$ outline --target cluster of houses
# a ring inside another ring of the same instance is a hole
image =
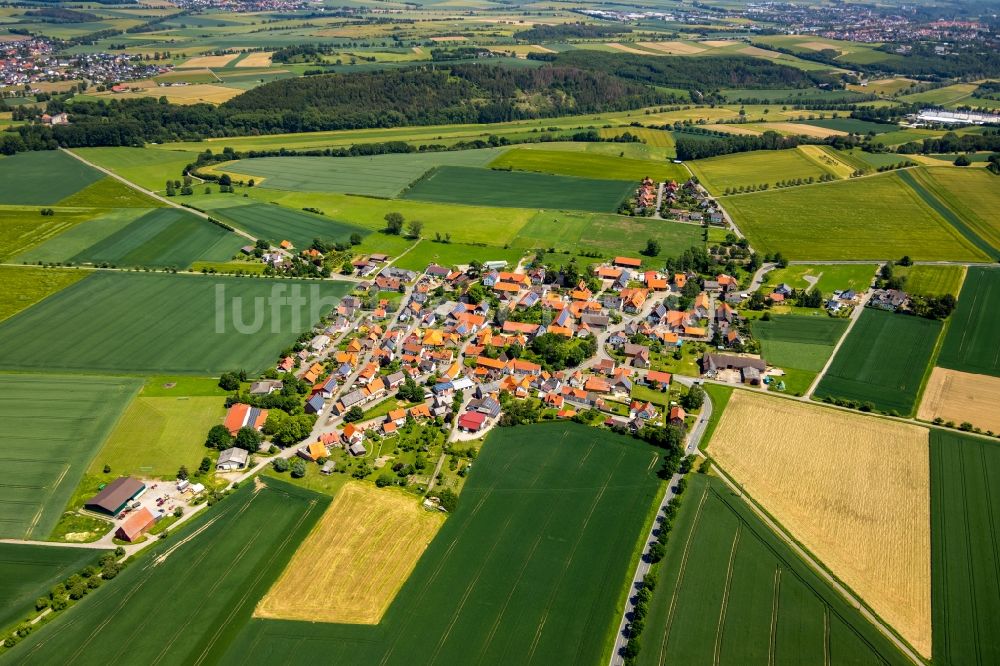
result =
[[[104,52],[73,54],[58,53],[53,42],[45,37],[30,37],[26,39],[10,34],[4,41],[0,41],[0,86],[21,86],[44,82],[87,80],[100,84],[149,78],[168,71],[162,67],[146,62],[141,55],[123,54],[113,54]],[[31,89],[32,94],[39,93],[41,89]]]
[[[707,223],[714,225],[725,225],[725,219],[721,209],[708,193],[693,177],[681,185],[674,181],[667,181],[664,185],[663,198],[661,204],[661,214],[664,218],[690,222]]]
[[[656,203],[659,187],[657,183],[647,176],[641,182],[635,193],[635,206],[636,210],[641,212],[654,207]]]

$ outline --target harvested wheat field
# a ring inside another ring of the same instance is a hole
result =
[[[825,138],[833,136],[845,136],[849,133],[839,130],[804,124],[785,122],[773,122],[761,126],[781,132],[787,132],[795,134],[818,138]]]
[[[227,54],[223,55],[192,57],[180,66],[182,68],[219,68],[223,67],[236,58],[240,54]]]
[[[676,41],[662,42],[657,42],[638,42],[639,46],[661,52],[673,55],[690,55],[703,52],[706,49],[694,45]]]
[[[778,52],[768,50],[753,46],[749,46],[738,50],[738,52],[746,55],[770,58],[780,58],[782,54]]]
[[[968,422],[984,430],[1000,432],[1000,377],[969,373],[938,367],[934,367],[918,411],[918,418],[929,421],[939,417],[947,421],[953,421],[957,424]]]
[[[842,54],[845,51],[832,44],[820,41],[810,41],[808,42],[799,42],[796,46],[814,51],[835,50]]]
[[[653,55],[647,50],[643,50],[634,48],[621,43],[607,43],[604,45],[618,51],[635,54],[644,55]]]
[[[256,608],[255,617],[351,624],[377,624],[444,521],[444,515],[424,510],[413,495],[348,482],[341,490],[308,537],[297,550],[285,570]]]
[[[699,44],[710,47],[715,48],[730,46],[735,44],[737,40],[708,40],[704,41],[700,41]]]
[[[248,55],[242,60],[235,64],[235,68],[241,68],[268,67],[272,64],[272,52],[253,52]]]
[[[739,390],[733,393],[711,442],[711,454],[718,464],[820,561],[924,656],[931,655],[931,618],[929,458],[928,430],[921,427]]]
[[[465,41],[468,39],[463,36],[459,36],[446,36],[430,37],[431,41],[438,42],[450,42]]]
[[[759,136],[763,134],[763,132],[759,130],[743,127],[733,124],[718,123],[720,124],[710,124],[702,126],[706,129],[716,130],[736,135],[755,136]]]

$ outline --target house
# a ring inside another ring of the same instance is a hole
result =
[[[252,383],[249,392],[252,395],[267,395],[276,391],[280,391],[283,387],[283,382],[280,380],[263,380]]]
[[[355,457],[365,455],[367,451],[364,445],[360,441],[352,443],[348,447],[348,452]]]
[[[647,385],[659,389],[665,389],[669,387],[672,377],[671,373],[651,370],[645,375],[644,380]]]
[[[872,307],[890,311],[894,311],[905,306],[909,299],[908,294],[902,291],[893,289],[877,289],[872,292],[868,305]]]
[[[591,314],[582,314],[580,318],[581,322],[590,328],[594,329],[603,330],[607,329],[610,324],[610,319],[607,315]]]
[[[499,416],[501,412],[501,405],[497,400],[491,397],[487,397],[482,399],[470,401],[467,410],[481,413],[485,415],[489,418],[495,418]]]
[[[306,402],[305,409],[306,413],[313,414],[319,414],[323,409],[325,405],[325,400],[322,392],[317,392]]]
[[[147,507],[141,507],[127,518],[119,527],[115,532],[115,536],[119,539],[130,542],[134,542],[153,525],[157,521],[154,515]]]
[[[738,356],[726,354],[705,354],[701,360],[702,372],[706,374],[713,374],[720,370],[735,370],[739,371],[743,382],[752,385],[760,385],[762,373],[766,370],[766,363],[763,359],[744,356]]]
[[[678,426],[682,426],[685,424],[686,412],[681,406],[675,406],[671,408],[669,415],[669,421],[670,425]]]
[[[458,418],[458,429],[472,433],[479,432],[484,426],[487,418],[485,413],[477,412],[469,412],[467,411]]]
[[[240,403],[236,403],[229,408],[224,423],[231,435],[235,436],[241,427],[251,427],[258,431],[262,430],[268,415],[268,410],[256,408],[246,404]]]
[[[785,295],[777,292],[772,292],[768,297],[771,302],[776,304],[783,303],[785,299]]]
[[[123,510],[134,500],[141,496],[146,490],[145,483],[130,477],[121,477],[108,484],[94,496],[85,502],[84,507],[89,510],[114,516]]]
[[[640,268],[642,264],[641,260],[627,257],[618,256],[614,258],[613,263],[614,266],[635,269]]]
[[[329,476],[335,471],[336,463],[332,460],[327,460],[322,467],[320,471],[321,474]]]
[[[246,467],[248,462],[249,452],[244,449],[232,447],[220,452],[216,467],[217,471],[232,471],[242,469]]]
[[[364,438],[364,431],[352,423],[346,425],[342,433],[342,438],[346,444],[361,443]]]
[[[329,452],[325,444],[321,441],[317,441],[309,444],[298,449],[297,454],[302,458],[310,461],[315,462],[323,458],[329,457]]]
[[[644,420],[650,420],[656,418],[658,412],[655,407],[651,402],[644,402],[637,400],[633,400],[630,405],[630,419],[640,418]]]

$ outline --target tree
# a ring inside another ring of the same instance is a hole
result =
[[[263,435],[254,428],[250,426],[243,426],[238,431],[234,441],[234,446],[252,452],[257,451],[263,439]]]
[[[290,465],[288,459],[279,457],[273,461],[272,466],[277,473],[283,473],[289,470]]]
[[[395,484],[395,475],[388,471],[385,471],[376,478],[375,483],[377,487],[382,488],[391,485]]]
[[[179,506],[176,506],[173,512],[174,517],[179,518],[183,515],[183,507]]]
[[[355,268],[352,262],[348,259],[345,259],[341,267],[341,273],[345,275],[350,275],[354,273]]]
[[[901,266],[910,266],[914,263],[909,255],[904,255],[897,263]]]
[[[424,389],[414,380],[408,376],[398,390],[397,397],[408,402],[417,402],[424,399]]]
[[[218,183],[222,186],[228,187],[232,185],[232,180],[229,174],[223,174],[219,179]]]
[[[408,226],[409,233],[411,237],[416,238],[420,238],[421,233],[424,225],[422,221],[416,220],[412,220]]]
[[[221,375],[218,384],[221,389],[228,391],[235,391],[240,389],[240,378],[238,373],[232,372],[226,372]]]
[[[109,464],[105,464],[103,468],[103,473],[107,474],[111,472],[111,468]]]
[[[294,478],[301,478],[305,476],[306,472],[306,466],[303,460],[297,458],[290,464],[291,470],[291,476]]]
[[[389,234],[400,235],[402,231],[405,220],[404,216],[398,212],[390,212],[384,216],[387,226],[386,230]]]
[[[212,427],[209,431],[205,444],[206,447],[219,450],[223,450],[230,447],[233,439],[229,431],[225,426],[220,424]]]
[[[360,233],[355,232],[351,234],[349,240],[351,244],[355,246],[361,244],[363,239]]]
[[[661,244],[656,240],[650,237],[647,241],[646,246],[642,253],[646,256],[653,257],[658,256],[661,251]]]
[[[963,167],[969,166],[971,163],[970,159],[964,154],[961,154],[955,159],[953,164],[956,166]]]
[[[650,547],[649,554],[650,562],[654,564],[662,560],[665,554],[665,546],[658,541]]]
[[[211,458],[207,457],[203,457],[200,465],[198,471],[200,474],[204,474],[210,471],[212,463]]]
[[[685,395],[680,398],[681,407],[689,411],[699,410],[703,404],[705,396],[704,390],[699,385],[693,385]]]
[[[186,466],[182,465],[179,469],[176,476],[177,480],[186,480],[190,477]]]
[[[359,421],[363,418],[364,414],[362,409],[358,406],[353,406],[346,412],[343,418],[344,422],[351,423]]]

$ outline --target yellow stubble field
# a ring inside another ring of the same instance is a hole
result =
[[[957,424],[968,422],[984,430],[1000,431],[1000,377],[968,373],[939,367],[934,367],[918,411],[918,418],[929,421],[939,417],[947,421],[953,421]]]
[[[854,591],[921,654],[931,656],[931,599],[928,431],[922,427],[738,390],[733,393],[711,442],[710,453],[719,465],[841,581]]]
[[[377,624],[445,520],[442,514],[424,510],[414,496],[398,491],[377,488],[359,483],[347,483],[339,492],[311,533],[298,549],[284,571],[255,609],[254,617],[354,624]]]

